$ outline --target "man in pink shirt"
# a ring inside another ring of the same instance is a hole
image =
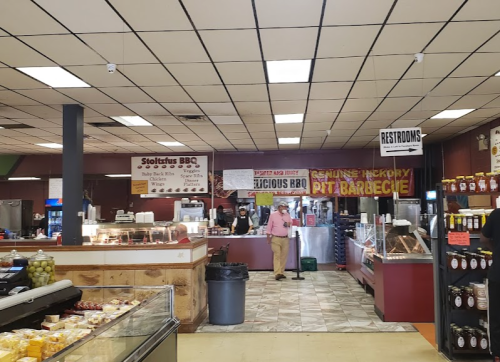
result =
[[[279,203],[278,210],[270,215],[266,231],[268,244],[270,244],[274,255],[273,262],[275,278],[276,280],[280,280],[286,277],[284,273],[289,251],[289,229],[292,225],[292,220],[287,210],[288,206],[286,202],[283,201]]]

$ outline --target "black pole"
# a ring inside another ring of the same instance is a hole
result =
[[[292,280],[304,280],[305,278],[300,276],[301,265],[300,260],[300,240],[299,233],[300,232],[296,231],[296,251],[297,269],[296,267],[297,276],[292,278]]]

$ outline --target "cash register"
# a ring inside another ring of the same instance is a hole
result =
[[[28,275],[28,272],[25,265],[15,265],[18,263],[14,263],[14,266],[10,267],[0,267],[0,296],[5,296],[9,294],[9,292],[17,287],[24,287],[31,288],[31,280]]]

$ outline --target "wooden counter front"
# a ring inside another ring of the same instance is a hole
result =
[[[175,314],[181,321],[180,332],[194,332],[202,321],[206,318],[207,306],[205,275],[205,266],[208,252],[207,239],[203,238],[186,244],[106,245],[82,246],[47,246],[47,244],[32,246],[15,245],[15,249],[22,255],[29,257],[41,249],[54,258],[56,266],[56,280],[68,279],[72,281],[75,286],[97,286],[130,285],[144,286],[175,285]],[[84,289],[84,300],[106,301],[114,298],[116,291],[99,289]],[[9,253],[14,247],[0,245],[0,255]],[[143,297],[147,290],[139,290],[136,295],[129,295],[130,299]]]

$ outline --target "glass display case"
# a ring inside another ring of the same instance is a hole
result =
[[[48,358],[43,362],[115,362],[144,361],[151,362],[163,360],[177,361],[177,329],[181,323],[174,317],[173,292],[173,286],[149,286],[145,287],[131,286],[94,287],[79,287],[85,292],[85,288],[95,290],[101,289],[118,297],[122,297],[133,292],[136,297],[142,292],[149,294],[149,298],[136,307],[114,320],[95,330],[87,336]]]

